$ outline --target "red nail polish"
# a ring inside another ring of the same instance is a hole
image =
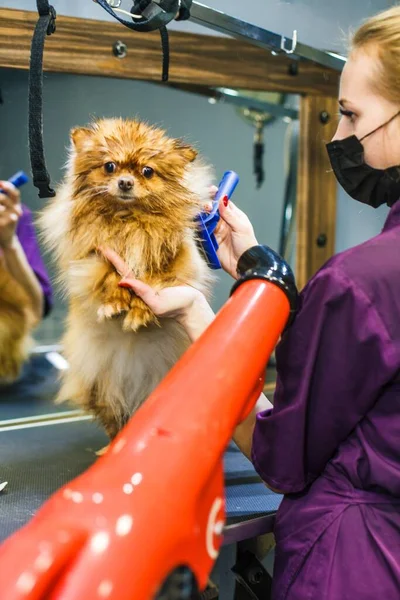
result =
[[[228,196],[224,196],[223,199],[223,203],[226,208],[228,205],[229,200]]]
[[[129,290],[131,286],[126,282],[122,281],[118,283],[119,287],[128,288]]]

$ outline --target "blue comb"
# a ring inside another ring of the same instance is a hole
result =
[[[16,188],[20,188],[22,185],[26,184],[29,180],[29,179],[25,172],[21,171],[19,171],[13,175],[8,181],[13,184]],[[6,193],[4,192],[0,190],[1,193]]]
[[[13,175],[9,180],[9,182],[13,184],[16,188],[20,188],[22,185],[26,184],[29,180],[29,179],[25,172],[21,171],[19,171]]]
[[[226,171],[219,185],[213,204],[211,212],[203,212],[198,215],[197,219],[199,226],[199,238],[210,268],[216,270],[222,268],[216,252],[219,247],[215,237],[214,232],[220,218],[218,207],[220,199],[226,196],[230,199],[239,181],[239,176],[233,171]]]

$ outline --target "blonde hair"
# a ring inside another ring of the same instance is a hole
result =
[[[350,45],[350,52],[361,50],[374,53],[380,63],[380,68],[376,78],[374,73],[375,83],[375,87],[380,94],[389,100],[400,105],[400,6],[395,6],[376,15],[366,20],[353,35]]]

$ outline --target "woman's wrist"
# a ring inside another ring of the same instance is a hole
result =
[[[191,305],[177,317],[178,322],[182,325],[192,342],[198,339],[211,323],[214,319],[215,315],[211,307],[207,301],[204,295],[199,292],[196,296]]]
[[[241,251],[238,257],[237,258],[237,262],[238,262],[243,254],[252,248],[259,245],[259,243],[254,235],[253,237],[249,237],[246,241],[246,243],[242,245]]]
[[[246,240],[246,243],[243,243],[240,253],[237,257],[235,266],[234,270],[234,274],[231,273],[234,279],[237,279],[237,265],[242,255],[249,250],[255,246],[259,246],[259,243],[255,237],[256,236],[253,236]]]
[[[18,239],[15,233],[12,237],[6,240],[2,241],[0,239],[0,249],[4,252],[14,251],[18,248],[19,243]]]
[[[264,394],[262,393],[258,399],[252,410],[245,420],[238,424],[233,435],[233,440],[245,456],[251,461],[252,445],[253,436],[258,414],[266,410],[274,408],[272,404]]]

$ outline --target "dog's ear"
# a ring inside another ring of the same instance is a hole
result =
[[[83,152],[81,151],[87,150],[91,148],[93,144],[92,139],[94,131],[91,129],[82,127],[78,127],[71,130],[70,136],[73,148],[78,152]]]
[[[187,143],[180,139],[176,139],[174,143],[175,150],[184,157],[187,161],[188,162],[193,162],[196,158],[198,156],[198,152],[196,149],[189,145]]]

